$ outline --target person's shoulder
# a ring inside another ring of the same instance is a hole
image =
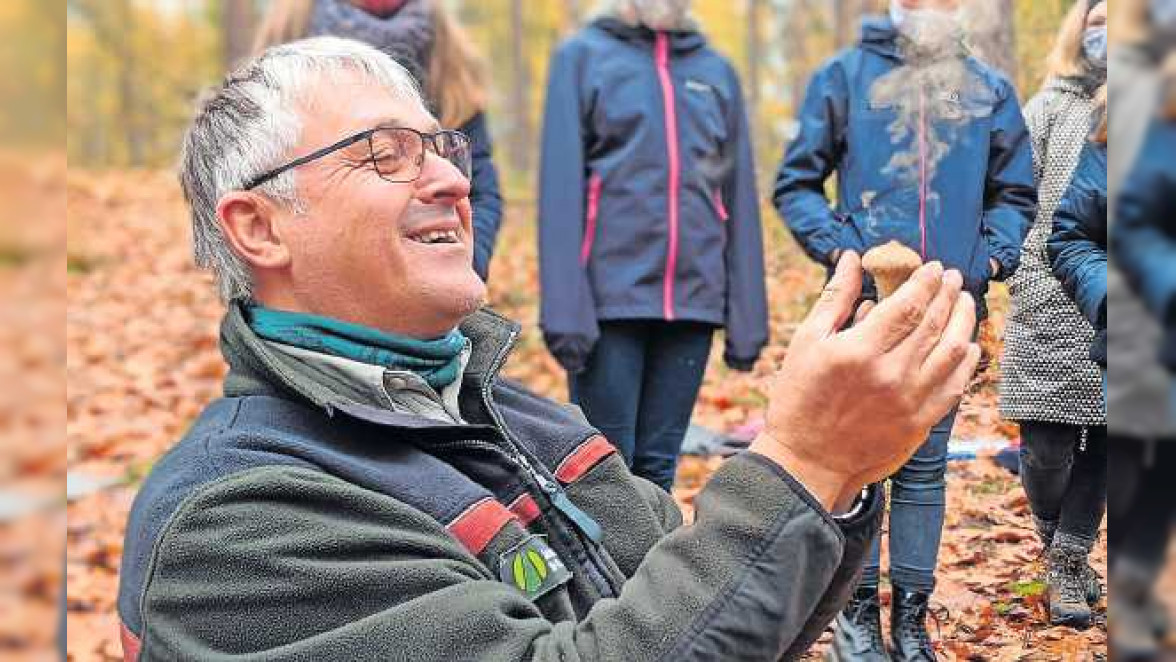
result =
[[[1017,91],[1014,83],[1007,73],[975,55],[968,55],[967,64],[974,74],[979,76],[990,90],[995,94],[998,101],[1003,101],[1011,98],[1017,100]]]

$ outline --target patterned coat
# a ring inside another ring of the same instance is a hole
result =
[[[1053,274],[1045,244],[1052,232],[1054,213],[1069,183],[1091,130],[1094,90],[1084,81],[1073,79],[1053,79],[1026,105],[1025,118],[1033,139],[1035,171],[1039,188],[1039,211],[1023,247],[1021,265],[1009,283],[1013,303],[1008,317],[999,410],[1004,417],[1018,421],[1037,421],[1083,426],[1107,425],[1100,370],[1090,359],[1090,348],[1096,334]]]

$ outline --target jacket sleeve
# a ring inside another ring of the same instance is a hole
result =
[[[799,116],[799,133],[787,148],[776,178],[773,195],[774,205],[792,234],[811,258],[821,264],[830,266],[830,256],[835,250],[844,248],[840,239],[841,225],[825,194],[825,182],[836,169],[842,152],[847,118],[848,90],[843,71],[835,60],[817,72],[810,83]]]
[[[829,591],[842,592],[846,566],[844,534],[790,477],[761,457],[746,455],[727,462],[698,497],[696,523],[670,532],[648,552],[618,598],[598,601],[579,622],[549,622],[521,592],[495,579],[433,520],[386,497],[323,474],[299,468],[273,468],[204,488],[178,511],[161,538],[144,595],[141,660],[413,660],[534,660],[538,662],[745,660],[778,659],[798,642],[816,639],[828,620],[813,620]],[[871,536],[877,528],[878,506],[851,527]]]
[[[1002,80],[1001,91],[994,113],[990,144],[985,196],[986,204],[982,222],[982,230],[991,256],[1000,266],[996,279],[1003,280],[1012,275],[1019,266],[1022,246],[1037,211],[1037,192],[1033,167],[1033,147],[1018,100],[1010,84]]]
[[[473,151],[472,158],[471,203],[473,209],[474,237],[474,269],[484,281],[488,278],[490,262],[494,251],[503,213],[503,201],[500,193],[499,178],[492,156],[492,141],[485,115],[479,112],[462,127],[462,131],[471,139]]]
[[[725,261],[727,274],[726,329],[725,361],[731,368],[746,371],[752,368],[769,337],[762,226],[751,136],[746,110],[737,75],[731,70],[730,76],[735,93],[730,118],[731,134],[735,139],[731,146],[734,165],[722,188],[723,205],[729,210]]]
[[[1055,212],[1053,233],[1048,242],[1048,248],[1055,275],[1095,329],[1106,329],[1107,295],[1106,209],[1105,175],[1101,183],[1097,181],[1090,164],[1090,147],[1084,149],[1075,177]]]
[[[1117,199],[1115,230],[1112,234],[1112,248],[1115,253],[1116,266],[1123,272],[1157,318],[1166,323],[1176,318],[1176,192],[1176,181],[1167,170],[1166,164],[1159,160],[1146,159],[1141,161],[1124,183]]]
[[[557,50],[551,63],[545,107],[539,179],[539,260],[541,288],[540,322],[549,351],[566,370],[574,373],[583,369],[599,336],[594,300],[586,268],[580,254],[584,238],[586,205],[586,168],[584,138],[585,113],[581,101],[581,58],[574,43],[568,43]]]

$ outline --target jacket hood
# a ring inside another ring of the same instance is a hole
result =
[[[885,16],[868,16],[862,19],[860,42],[861,47],[887,57],[895,59],[901,59],[898,43],[899,33],[890,18]]]
[[[658,33],[648,27],[631,25],[613,16],[604,16],[593,21],[591,25],[622,41],[644,48],[653,44]],[[692,27],[663,33],[669,37],[672,52],[676,55],[685,55],[699,50],[707,46],[706,37]]]

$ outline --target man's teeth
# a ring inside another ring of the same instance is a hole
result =
[[[457,243],[459,240],[458,232],[454,230],[437,230],[411,236],[410,239],[417,242],[429,244],[442,243]]]

